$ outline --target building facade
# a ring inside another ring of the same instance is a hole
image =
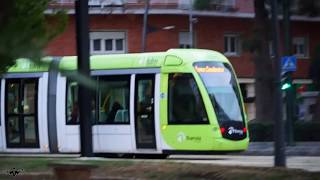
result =
[[[255,95],[254,84],[254,76],[255,72],[252,54],[248,52],[241,46],[245,35],[252,33],[254,22],[254,7],[253,0],[233,0],[211,1],[208,10],[194,10],[190,11],[190,0],[150,0],[150,6],[148,18],[148,32],[146,36],[146,52],[165,51],[171,48],[189,48],[191,45],[189,38],[190,13],[192,13],[193,35],[193,43],[195,48],[211,49],[224,53],[233,65],[237,74],[245,98],[247,110],[250,119],[255,119],[255,110],[254,99]],[[141,52],[142,47],[143,17],[145,10],[145,6],[144,1],[138,0],[89,0],[90,28],[90,50],[91,54],[135,53]],[[308,89],[312,81],[308,78],[308,74],[311,57],[315,48],[320,42],[320,18],[313,18],[293,15],[291,24],[292,36],[292,47],[294,55],[297,57],[297,71],[293,74],[294,78],[294,83],[301,89]],[[63,56],[76,55],[75,11],[73,0],[57,0],[51,4],[46,12],[49,14],[54,12],[58,9],[65,9],[68,14],[69,22],[65,31],[51,42],[46,49],[47,54],[53,56]],[[317,94],[312,91],[304,90],[299,92],[302,99],[300,103],[299,118],[305,120],[309,120],[312,107],[315,102],[315,97]],[[272,55],[271,49],[269,54]]]

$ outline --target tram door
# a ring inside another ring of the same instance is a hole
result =
[[[144,75],[136,75],[135,88],[135,125],[136,139],[136,143],[137,149],[147,148],[148,149],[156,149],[155,132],[154,108],[154,96],[155,88],[154,90],[155,78],[155,74],[146,74]]]
[[[37,114],[37,105],[38,79],[34,78],[28,79],[6,79],[5,96],[5,114],[6,136],[6,143],[8,148],[38,148],[39,146]]]

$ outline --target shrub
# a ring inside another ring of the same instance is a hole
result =
[[[193,5],[194,9],[199,10],[206,10],[210,8],[210,4],[211,0],[196,0]]]
[[[295,122],[293,127],[294,131],[294,140],[297,141],[320,141],[320,123],[318,122]],[[250,123],[249,121],[249,127],[250,141],[273,141],[274,132],[274,128],[273,124],[266,124],[260,123],[254,122],[256,123]]]

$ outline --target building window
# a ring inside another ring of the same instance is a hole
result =
[[[293,54],[297,57],[304,58],[308,57],[309,53],[309,50],[307,38],[303,37],[297,37],[293,38]]]
[[[169,74],[169,102],[168,100],[169,108],[169,124],[208,124],[209,122],[201,95],[194,78],[193,78],[192,74],[184,73]]]
[[[123,39],[116,39],[116,50],[120,50],[119,51],[123,49],[124,49],[123,46]]]
[[[112,48],[113,42],[112,41],[114,40],[110,39],[106,39],[105,42],[105,51],[112,51],[113,47]]]
[[[125,47],[126,40],[125,36],[125,32],[90,32],[90,50],[91,54],[111,54],[124,53],[126,52]]]
[[[189,32],[179,32],[179,48],[192,48],[191,45],[189,34]]]
[[[235,56],[240,55],[240,39],[238,34],[225,34],[224,37],[224,54],[228,56]]]
[[[101,51],[101,39],[93,39],[93,50],[96,51]]]

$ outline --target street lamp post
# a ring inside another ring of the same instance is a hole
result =
[[[145,0],[145,9],[143,21],[143,27],[142,42],[141,52],[145,52],[146,48],[146,44],[147,32],[148,14],[149,10],[149,0]]]
[[[286,166],[285,148],[284,141],[284,124],[282,114],[283,114],[282,107],[282,103],[281,80],[281,64],[279,46],[279,30],[278,13],[277,0],[272,0],[271,3],[272,18],[273,30],[273,45],[275,57],[274,62],[275,75],[274,78],[274,126],[275,132],[274,136],[275,148],[274,155],[275,153],[274,164],[275,166],[284,167]]]
[[[89,35],[88,24],[89,20],[88,15],[88,0],[76,0],[76,33],[77,43],[78,65],[78,71],[82,76],[90,77],[89,53]],[[87,104],[90,104],[91,93],[89,88],[79,83],[78,96],[80,124],[80,130],[81,152],[81,156],[89,157],[93,157],[92,142],[92,129],[90,115],[91,111]]]
[[[189,6],[189,38],[190,48],[193,48],[194,47],[193,40],[193,0],[190,0],[189,3],[190,3]]]
[[[287,144],[290,146],[294,145],[293,122],[295,112],[294,109],[295,102],[294,101],[294,90],[292,86],[286,90],[286,126],[287,134],[286,132],[287,138]],[[285,54],[287,56],[291,56],[292,51],[291,48],[291,42],[290,21],[290,7],[291,3],[289,2],[292,0],[283,0],[283,24],[284,34],[285,42],[284,40]],[[292,84],[292,73],[288,72],[286,76],[287,76],[289,82],[287,83]]]

